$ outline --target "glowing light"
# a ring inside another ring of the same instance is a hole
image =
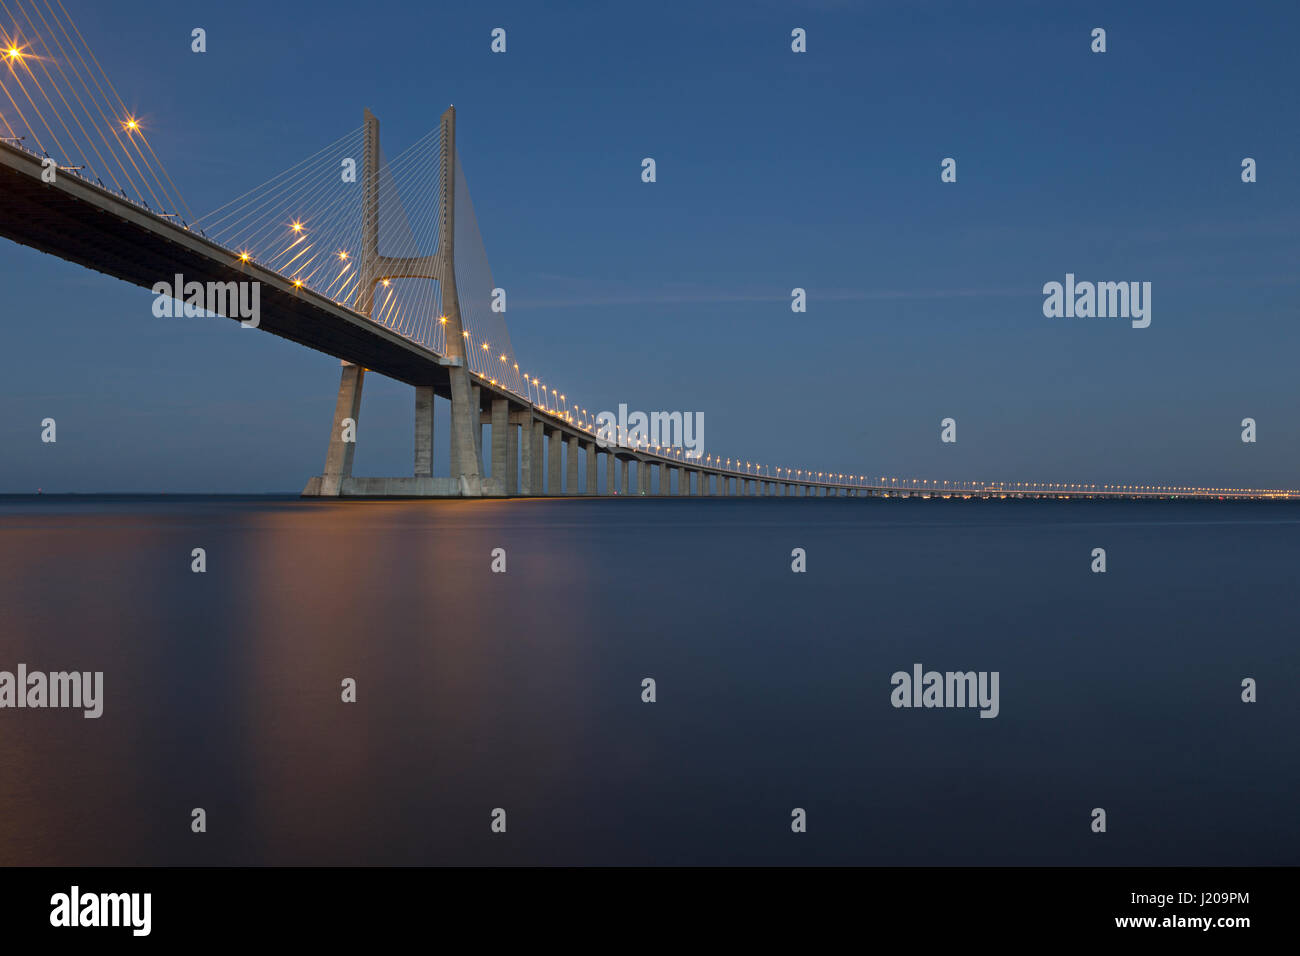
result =
[[[299,279],[295,279],[293,282],[294,286],[298,288],[302,287],[303,281]]]
[[[20,60],[24,58],[24,55],[20,47],[12,45],[5,49],[3,54],[11,60]]]
[[[344,261],[348,259],[348,253],[345,251],[340,251],[338,254],[339,260]],[[385,280],[385,286],[387,283]]]
[[[301,222],[295,221],[291,226],[292,230],[296,233],[302,232],[304,227]]]
[[[251,258],[249,253],[245,252],[241,252],[239,257],[241,262],[248,262]]]
[[[130,131],[136,131],[140,129],[139,122],[133,117],[128,117],[126,121],[122,124],[124,129]]]

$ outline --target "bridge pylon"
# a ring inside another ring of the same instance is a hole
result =
[[[437,366],[439,373],[426,383],[416,383],[414,472],[411,478],[354,478],[352,474],[365,369],[343,360],[340,386],[323,474],[311,479],[302,493],[305,497],[368,496],[451,496],[474,497],[507,493],[504,477],[484,478],[482,464],[480,391],[470,380],[455,272],[455,202],[456,186],[455,109],[452,105],[441,116],[441,147],[440,228],[437,253],[424,256],[392,257],[380,253],[380,213],[379,122],[367,108],[364,113],[364,152],[362,178],[362,245],[353,310],[370,317],[377,283],[398,278],[416,278],[439,282],[445,323],[444,356]],[[451,400],[450,478],[433,478],[433,398],[442,390]]]

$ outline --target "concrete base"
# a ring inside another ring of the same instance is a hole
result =
[[[364,478],[351,477],[342,479],[338,497],[392,497],[425,498],[504,496],[504,485],[502,478],[479,478],[479,488],[472,488],[468,478],[424,477]],[[310,478],[300,497],[334,497],[330,495],[322,495],[322,475]]]

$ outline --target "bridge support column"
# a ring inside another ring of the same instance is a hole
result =
[[[514,496],[519,493],[520,468],[519,463],[519,428],[508,414],[506,429],[507,439],[505,485],[505,495]]]
[[[532,432],[532,495],[541,495],[545,494],[544,475],[544,463],[546,452],[544,423],[539,420],[533,420],[530,425]]]
[[[547,494],[554,496],[562,494],[562,476],[563,436],[559,430],[553,430],[550,435],[547,459]]]
[[[494,397],[491,402],[491,475],[500,482],[501,494],[509,494],[508,468],[513,459],[508,460],[509,443],[509,399]],[[479,430],[481,436],[481,424]]]
[[[325,467],[320,483],[319,496],[340,496],[343,480],[351,478],[355,449],[356,426],[358,422],[365,371],[362,367],[344,362],[342,368],[333,426],[330,436]],[[350,419],[349,441],[344,440],[344,427]]]
[[[415,386],[415,423],[414,446],[414,463],[413,476],[418,477],[432,477],[434,438],[434,390],[432,386]]]
[[[579,441],[570,437],[565,437],[564,442],[566,449],[566,480],[565,495],[575,495],[579,494],[578,479],[578,463]]]
[[[598,458],[596,452],[596,445],[590,442],[585,444],[586,474],[586,480],[585,495],[594,495],[598,494]]]
[[[618,489],[618,461],[616,455],[606,451],[605,456],[606,464],[605,495],[612,496],[616,494]]]
[[[637,460],[636,464],[638,487],[638,494],[641,496],[647,496],[650,492],[650,483],[649,464],[644,460]]]
[[[450,473],[453,480],[460,480],[462,495],[478,496],[481,492],[482,469],[476,433],[481,441],[480,413],[476,399],[477,387],[472,393],[468,375],[462,367],[449,368],[452,397],[451,406]]]
[[[670,494],[671,490],[671,469],[664,464],[660,463],[656,465],[658,479],[657,486],[657,492],[658,496],[666,496]]]
[[[518,492],[522,495],[532,495],[536,493],[534,489],[534,435],[530,412],[525,411],[521,417],[519,435],[519,485]]]
[[[629,496],[629,486],[630,482],[629,473],[632,469],[632,459],[622,461],[620,472],[620,490],[622,495]]]
[[[474,424],[473,432],[476,454],[476,461],[478,465],[480,475],[484,474],[483,461],[483,446],[481,396],[481,386],[471,384],[471,392],[472,420]]]

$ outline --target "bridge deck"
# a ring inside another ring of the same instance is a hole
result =
[[[449,395],[447,369],[439,364],[436,355],[390,330],[252,263],[240,263],[236,255],[199,235],[71,173],[60,173],[53,185],[42,182],[40,157],[0,142],[0,236],[148,289],[181,273],[187,281],[209,282],[252,281],[261,282],[260,329],[413,385],[434,385],[443,395]]]

